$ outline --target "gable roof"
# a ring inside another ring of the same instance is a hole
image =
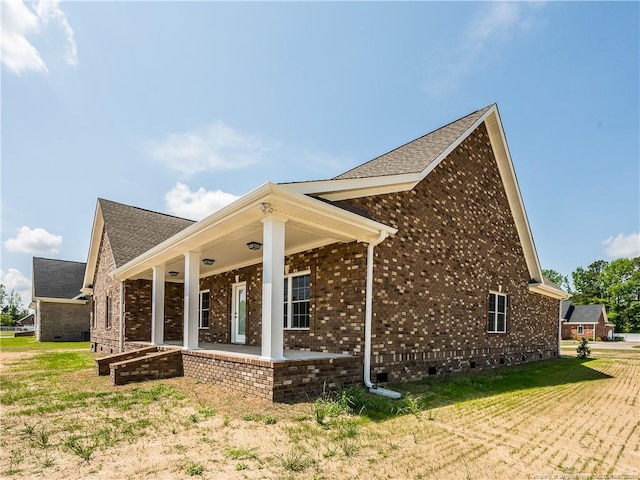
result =
[[[559,299],[567,298],[568,294],[544,278],[535,246],[497,106],[493,104],[474,112],[386,154],[352,169],[330,180],[290,183],[285,185],[299,192],[328,200],[335,201],[411,190],[442,162],[455,149],[481,125],[485,124],[519,237],[531,280],[529,287],[531,291]]]
[[[105,230],[108,236],[116,268],[123,265],[195,223],[194,221],[104,199],[99,198],[97,203],[86,270],[84,274],[84,287],[88,287],[93,281],[103,230]]]
[[[116,268],[124,264],[179,232],[192,225],[194,221],[119,203],[99,198],[98,201],[113,254]]]
[[[611,325],[608,321],[606,313],[606,309],[603,304],[583,305],[573,305],[571,301],[562,301],[562,319],[568,323],[598,323],[600,319],[601,314],[604,315],[604,320],[606,324]]]
[[[473,125],[480,118],[493,106],[489,105],[421,137],[333,178],[336,179],[349,179],[418,173],[422,172],[432,163]]]
[[[80,262],[33,257],[33,280],[32,292],[34,298],[75,299],[81,295],[81,291],[86,264]]]

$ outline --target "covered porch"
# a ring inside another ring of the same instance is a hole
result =
[[[151,316],[150,343],[160,347],[180,346],[190,355],[199,352],[206,356],[213,351],[215,355],[265,361],[335,359],[360,348],[326,348],[312,352],[313,347],[298,340],[295,348],[285,348],[285,330],[290,337],[309,329],[308,309],[313,308],[313,298],[308,299],[307,311],[296,312],[291,304],[292,292],[289,279],[289,292],[285,291],[290,265],[284,263],[286,258],[331,245],[359,245],[377,243],[387,235],[395,233],[395,229],[372,220],[363,215],[273,184],[267,183],[232,204],[200,221],[114,271],[114,279],[122,281],[145,280],[151,282]],[[202,342],[202,298],[201,284],[209,279],[224,279],[224,283],[210,289],[210,301],[214,302],[223,294],[233,295],[233,299],[227,299],[225,317],[217,319],[230,333],[224,342]],[[181,285],[181,342],[165,338],[166,288]],[[247,332],[247,298],[252,296],[254,325],[259,331]],[[252,271],[253,285],[236,273],[248,270]],[[365,273],[363,268],[359,273],[364,288]],[[309,278],[306,288],[315,281]]]

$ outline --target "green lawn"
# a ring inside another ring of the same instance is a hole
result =
[[[89,350],[90,346],[90,342],[39,342],[33,337],[9,337],[2,335],[0,338],[0,351],[5,352],[41,351],[77,349],[82,350],[84,349]]]

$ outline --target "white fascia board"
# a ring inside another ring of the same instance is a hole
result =
[[[104,225],[104,221],[99,202],[96,202],[96,209],[94,217],[87,261],[83,283],[83,287],[86,288],[93,283],[93,279],[97,262]]]
[[[529,285],[529,291],[535,293],[554,298],[560,300],[564,300],[569,298],[570,296],[567,292],[539,283]]]
[[[530,227],[512,160],[497,107],[495,105],[486,113],[486,125],[494,155],[497,161],[502,181],[516,226],[531,279],[543,283],[542,271]]]
[[[393,175],[352,179],[338,179],[282,184],[280,185],[300,193],[310,195],[316,195],[326,199],[335,201],[393,192],[411,190],[420,180],[420,173],[410,173],[412,174]]]
[[[232,203],[190,226],[139,256],[133,259],[115,270],[112,274],[113,278],[119,280],[125,279],[138,274],[147,269],[152,267],[148,264],[160,264],[188,250],[197,250],[199,245],[198,236],[220,225],[225,221],[272,199],[289,203],[298,207],[302,206],[307,210],[334,218],[354,226],[362,231],[362,237],[353,240],[370,241],[378,236],[380,231],[384,230],[391,234],[397,233],[397,229],[366,218],[309,196],[302,194],[287,187],[267,182]]]
[[[52,303],[75,304],[87,304],[87,300],[73,299],[54,298],[48,297],[37,297],[36,300],[47,303]]]

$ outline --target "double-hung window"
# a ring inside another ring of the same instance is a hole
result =
[[[577,334],[579,335],[583,335],[584,333],[584,329],[583,325],[579,325],[577,328]]]
[[[507,295],[504,294],[491,292],[489,295],[488,329],[488,333],[506,333],[507,311]]]
[[[284,328],[289,329],[308,329],[310,316],[310,272],[300,272],[285,276],[284,283]]]
[[[209,328],[210,308],[210,290],[199,291],[199,329],[205,329]]]

